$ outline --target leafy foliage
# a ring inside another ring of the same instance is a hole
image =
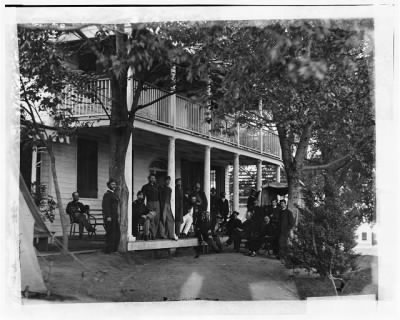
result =
[[[319,199],[317,202],[314,194],[309,191],[306,194],[306,206],[300,210],[301,214],[295,234],[290,247],[289,259],[295,265],[311,270],[315,271],[322,276],[339,276],[355,267],[355,260],[357,256],[353,251],[355,244],[355,231],[360,222],[357,216],[351,211],[346,211],[344,203],[341,202],[339,197],[329,197],[324,200]]]

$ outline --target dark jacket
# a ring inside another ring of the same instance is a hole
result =
[[[153,185],[149,183],[142,187],[142,191],[144,195],[146,202],[146,203],[151,202],[159,201],[160,199],[159,190],[159,186],[156,184]]]
[[[75,216],[75,214],[83,213],[87,211],[88,207],[82,204],[81,202],[77,201],[72,201],[68,203],[66,208],[66,212],[68,215],[72,215]]]
[[[203,211],[207,210],[208,206],[208,200],[206,196],[205,192],[200,190],[201,191],[194,191],[193,194],[198,199],[199,203],[200,206]]]
[[[184,211],[184,205],[183,203],[184,199],[183,191],[182,187],[175,186],[175,220],[181,222],[183,222],[182,217],[183,219]]]
[[[280,229],[280,214],[281,210],[278,206],[274,208],[271,206],[269,206],[267,210],[267,214],[270,219],[270,230],[276,233],[279,233]]]
[[[138,221],[142,215],[147,215],[145,214],[149,213],[149,210],[145,204],[143,200],[138,200],[137,198],[132,204],[132,212],[133,220]]]
[[[229,213],[229,201],[226,199],[220,199],[222,198],[218,199],[218,210],[221,215],[226,219],[228,217]]]
[[[119,201],[120,201],[118,197],[115,193],[110,190],[107,190],[103,197],[102,204],[102,208],[104,220],[106,221],[106,219],[110,216],[113,221],[118,220],[118,213]]]
[[[163,186],[159,188],[159,195],[161,212],[163,212],[163,211],[165,204],[170,204],[171,202],[172,189],[169,187],[167,186]]]
[[[293,215],[291,211],[287,209],[283,210],[281,210],[280,215],[280,231],[281,235],[288,235],[290,231],[294,226],[295,225],[295,221]]]

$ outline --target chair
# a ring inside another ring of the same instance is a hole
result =
[[[70,219],[70,237],[75,235],[78,234],[79,236],[79,222],[75,221],[72,215],[69,215]],[[88,205],[84,205],[85,209],[84,214],[86,213],[87,214],[89,223],[93,226],[97,225],[96,220],[96,218],[89,213],[90,208]],[[88,237],[92,237],[96,235],[96,231],[91,232],[87,231],[88,235]],[[95,220],[93,224],[91,220]],[[78,231],[77,229],[76,227],[78,227]],[[84,228],[84,232],[86,231]]]

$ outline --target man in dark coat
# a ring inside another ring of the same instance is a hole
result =
[[[238,233],[238,232],[242,230],[242,222],[239,218],[239,212],[235,211],[233,211],[231,216],[228,222],[227,223],[227,236],[229,237],[226,243],[227,246],[231,245],[233,241],[234,245],[235,252],[239,252],[241,239]],[[235,232],[239,237],[234,238]]]
[[[271,238],[270,242],[273,252],[274,255],[278,257],[279,251],[279,246],[280,224],[280,216],[281,210],[278,205],[278,203],[276,199],[275,199],[271,201],[271,205],[267,210],[267,214],[270,219],[269,230],[269,235]]]
[[[151,232],[153,238],[157,237],[159,227],[160,215],[161,210],[160,207],[160,201],[159,188],[156,182],[156,177],[154,174],[150,174],[148,179],[149,183],[142,187],[142,191],[144,195],[146,201],[146,205],[149,210],[155,213],[154,218],[151,224]]]
[[[211,230],[213,230],[215,225],[217,221],[218,209],[218,200],[219,200],[217,196],[216,190],[215,188],[211,188],[210,193],[210,212],[211,226]]]
[[[159,225],[159,232],[160,236],[166,238],[170,239],[179,240],[175,234],[175,223],[171,207],[171,201],[172,189],[169,187],[171,179],[168,175],[165,180],[165,185],[160,188],[160,197],[161,215],[161,219]]]
[[[287,208],[286,201],[281,199],[280,203],[281,207],[280,218],[280,225],[279,248],[279,256],[281,259],[285,259],[287,254],[288,241],[291,231],[295,224],[295,219],[294,221],[293,213],[288,209]]]
[[[225,192],[221,192],[220,194],[220,198],[218,200],[218,210],[222,217],[224,221],[225,222],[226,222],[229,214],[229,202],[226,198],[226,196]]]
[[[66,209],[66,213],[71,216],[71,221],[74,223],[78,223],[79,225],[79,238],[83,238],[83,233],[85,227],[88,232],[88,233],[96,231],[95,230],[95,229],[89,222],[86,216],[87,215],[89,210],[89,206],[85,205],[79,201],[79,196],[78,192],[73,192],[72,195],[73,201],[69,202],[67,205]]]
[[[192,195],[196,196],[198,203],[198,204],[201,208],[201,210],[206,211],[207,211],[208,207],[208,199],[204,191],[201,190],[201,185],[198,181],[195,185],[195,187]]]
[[[144,202],[144,196],[142,191],[137,191],[137,199],[133,202],[132,207],[132,234],[136,237],[140,236],[138,233],[138,228],[139,224],[143,225],[143,239],[146,241],[151,238],[150,232],[150,228],[154,215],[154,213],[150,211],[147,207]]]
[[[120,239],[119,211],[119,205],[120,199],[116,193],[117,185],[116,180],[110,179],[107,184],[108,190],[103,196],[102,205],[103,216],[106,233],[105,253],[117,252]]]
[[[252,211],[252,210],[255,205],[255,201],[257,200],[259,194],[253,187],[250,192],[250,194],[247,200],[247,212]]]
[[[202,210],[202,206],[197,203],[193,206],[193,223],[196,236],[198,240],[198,245],[195,249],[196,253],[195,258],[199,257],[201,250],[203,241],[207,243],[209,247],[213,249],[215,252],[219,252],[219,250],[216,246],[213,240],[209,237],[210,225],[210,219],[209,215],[206,211]]]
[[[247,244],[249,251],[249,255],[256,256],[257,251],[261,248],[265,236],[264,231],[265,219],[266,213],[264,207],[259,206],[259,201],[256,199],[254,202],[254,207],[253,207],[248,221],[248,225],[246,229],[246,234],[248,242]]]
[[[175,182],[175,234],[178,235],[180,234],[180,227],[183,221],[184,203],[184,196],[182,186],[182,181],[179,177]]]

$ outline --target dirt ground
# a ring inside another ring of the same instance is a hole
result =
[[[71,302],[127,301],[131,302],[138,301],[213,300],[235,301],[240,300],[298,300],[298,295],[295,284],[289,276],[289,272],[276,260],[264,255],[249,257],[241,253],[227,252],[216,254],[206,254],[195,260],[192,249],[179,249],[175,255],[170,255],[165,251],[157,252],[117,254],[106,255],[100,252],[77,255],[82,265],[70,257],[54,256],[39,259],[40,264],[46,281],[52,293],[64,297]]]

